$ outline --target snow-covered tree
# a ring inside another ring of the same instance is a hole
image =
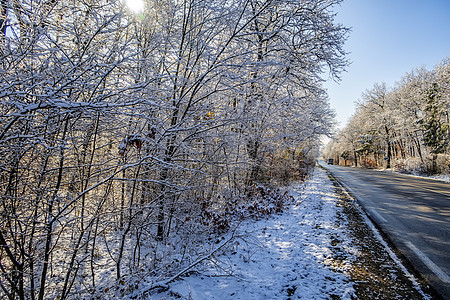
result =
[[[249,200],[241,196],[257,183],[268,183],[275,175],[276,164],[302,163],[317,149],[319,136],[329,133],[333,115],[321,84],[320,73],[327,71],[336,77],[346,64],[342,47],[348,29],[334,23],[332,7],[341,1],[306,0],[260,1],[253,0],[187,1],[162,0],[146,1],[146,11],[138,15],[130,14],[119,0],[1,1],[0,13],[0,194],[0,294],[8,298],[30,299],[88,297],[111,289],[123,296],[131,287],[151,269],[158,273],[170,263],[173,268],[181,266],[198,249],[189,249],[195,231],[227,228],[226,214],[235,199]],[[179,235],[180,260],[161,257],[160,249],[167,246],[167,236]],[[116,282],[101,282],[106,277],[115,278]],[[222,210],[207,210],[222,205]]]
[[[404,76],[393,89],[388,90],[385,85],[376,85],[362,95],[355,115],[338,136],[338,140],[334,144],[332,152],[339,148],[341,152],[352,151],[352,147],[343,138],[351,128],[359,128],[360,153],[370,153],[375,165],[382,166],[383,156],[387,159],[387,167],[392,167],[405,171],[412,171],[447,172],[448,158],[449,124],[448,120],[449,98],[448,86],[449,70],[448,59],[444,59],[434,70],[416,69]],[[356,117],[362,121],[355,127]],[[436,163],[439,157],[440,163]]]

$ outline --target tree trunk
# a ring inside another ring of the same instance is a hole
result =
[[[391,168],[391,155],[392,157],[391,143],[388,139],[387,142],[387,163],[386,167],[387,169]]]
[[[432,170],[431,170],[433,174],[436,174],[437,172],[437,154],[435,153],[433,153],[432,158]]]
[[[41,274],[40,289],[38,299],[42,300],[44,299],[45,289],[46,282],[50,256],[51,252],[51,248],[53,232],[53,227],[55,220],[53,216],[53,206],[55,201],[62,182],[64,163],[65,159],[64,152],[64,147],[61,151],[59,164],[58,169],[58,173],[56,186],[53,195],[49,200],[47,206],[47,216],[46,231],[45,244],[44,261],[42,270]],[[70,118],[66,116],[65,124],[63,134],[61,140],[65,140]]]
[[[358,162],[357,153],[355,149],[354,152],[354,157],[355,167],[359,167],[358,166],[357,160]]]

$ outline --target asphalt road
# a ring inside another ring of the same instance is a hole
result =
[[[346,187],[349,191],[359,202],[366,212],[389,237],[394,244],[405,256],[411,263],[444,299],[450,299],[450,183],[378,171],[330,165],[321,160],[320,164],[331,172],[334,177]]]

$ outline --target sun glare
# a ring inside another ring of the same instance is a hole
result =
[[[144,8],[144,0],[125,0],[125,2],[128,8],[134,13],[138,13],[143,12]]]

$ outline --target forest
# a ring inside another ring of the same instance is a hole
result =
[[[350,119],[348,123],[325,148],[323,153],[325,157],[332,158],[337,164],[374,168],[386,168],[405,173],[428,174],[450,174],[450,124],[449,120],[450,98],[450,58],[445,58],[432,70],[428,70],[423,67],[413,70],[400,79],[393,88],[388,88],[385,83],[378,83],[364,92],[356,103],[356,111]]]
[[[173,278],[218,249],[221,233],[232,231],[241,218],[256,218],[280,210],[288,197],[278,188],[292,180],[304,180],[317,154],[321,136],[331,134],[334,122],[326,92],[322,86],[323,76],[336,80],[348,64],[343,48],[349,29],[335,22],[333,9],[341,0],[147,0],[144,13],[133,14],[120,0],[0,0],[0,298],[15,299],[119,298],[132,294],[142,280]],[[390,118],[385,116],[390,148],[427,156],[418,134],[426,130],[404,132],[391,127]],[[421,77],[413,76],[401,95],[411,101],[410,108],[425,109],[412,90],[417,80],[423,88]],[[436,122],[442,122],[440,106],[430,106],[436,117]],[[438,102],[445,98],[430,92],[428,101]],[[365,105],[384,113],[374,101]],[[429,118],[413,128],[433,124]]]

